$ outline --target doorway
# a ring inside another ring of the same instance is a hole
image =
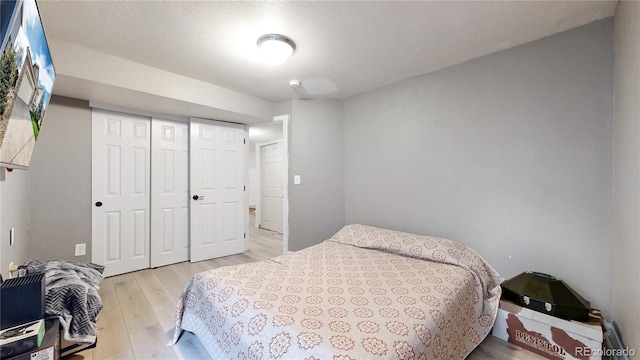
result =
[[[259,192],[260,196],[258,200],[259,208],[257,212],[259,227],[282,234],[283,230],[283,206],[284,192],[283,169],[284,158],[283,155],[283,141],[280,139],[273,142],[256,144],[256,164],[258,168],[259,184]]]
[[[248,187],[249,203],[249,210],[251,225],[254,229],[266,234],[279,237],[282,241],[282,252],[286,253],[288,249],[288,210],[287,181],[288,177],[287,132],[289,117],[288,115],[274,117],[274,121],[265,122],[249,125]]]

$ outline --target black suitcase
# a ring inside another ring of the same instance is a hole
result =
[[[547,274],[536,272],[525,272],[502,283],[502,298],[510,301],[523,307],[568,320],[575,320],[584,321],[588,319],[590,303],[561,280]]]

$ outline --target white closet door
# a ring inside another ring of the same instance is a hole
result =
[[[261,172],[261,227],[265,229],[274,231],[280,233],[283,231],[283,197],[284,193],[282,173],[283,175],[283,161],[282,140],[275,143],[262,145],[261,144],[260,149],[261,154],[260,158],[261,162],[260,166]]]
[[[105,266],[104,275],[109,276],[133,271],[149,267],[149,209],[150,197],[149,193],[150,157],[150,119],[132,115],[94,109],[92,115],[92,197],[93,201],[92,222],[92,262]]]
[[[151,208],[151,267],[157,267],[189,260],[189,184],[188,180],[189,134],[189,123],[152,118]]]
[[[191,207],[190,260],[193,262],[245,252],[244,232],[246,207],[244,189],[245,181],[244,126],[240,125],[192,118],[190,125],[190,159]]]

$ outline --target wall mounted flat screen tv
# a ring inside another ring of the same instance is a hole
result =
[[[2,37],[0,66],[0,166],[12,168],[28,168],[49,102],[56,75],[38,9],[35,0],[0,0],[0,29]]]

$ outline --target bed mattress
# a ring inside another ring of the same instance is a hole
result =
[[[500,297],[500,283],[502,279],[485,260],[465,245],[449,240],[394,231],[361,225],[348,225],[328,240],[303,250],[264,261],[220,268],[195,275],[185,288],[177,308],[174,345],[182,330],[193,331],[213,358],[256,359],[463,359],[486,337],[494,323]]]

